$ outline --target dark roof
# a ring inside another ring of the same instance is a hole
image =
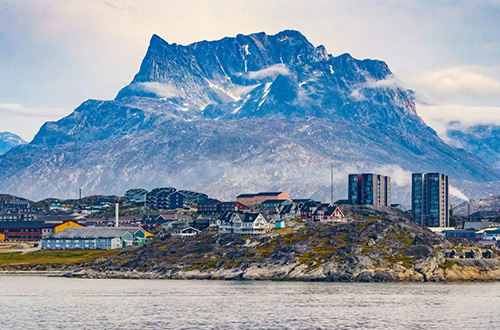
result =
[[[147,194],[150,195],[155,195],[162,191],[169,191],[171,192],[176,191],[176,188],[172,187],[167,187],[163,188],[156,188],[152,190]]]
[[[1,221],[0,224],[0,230],[5,229],[22,229],[26,228],[30,229],[51,228],[52,228],[60,224],[61,223],[45,223],[45,221]]]
[[[282,203],[287,201],[291,203],[289,200],[283,199],[268,199],[270,200],[266,200],[261,203],[261,205],[263,204],[267,204]]]
[[[233,205],[237,203],[234,201],[230,201],[228,202],[222,202],[219,204],[224,205]]]
[[[222,203],[218,200],[214,199],[204,199],[206,200],[201,200],[199,203],[199,205],[208,205],[218,204]]]
[[[145,194],[149,192],[145,189],[141,188],[133,188],[135,189],[130,189],[126,191],[126,195],[128,193],[140,193]]]
[[[257,217],[258,217],[260,213],[243,213],[241,217],[243,222],[254,222]]]
[[[257,195],[255,194],[241,194],[236,197],[236,198],[251,197],[253,197]]]
[[[268,195],[270,196],[282,194],[282,192],[261,192],[255,195],[256,196],[268,196]]]
[[[311,199],[293,199],[291,200],[295,203],[303,203],[308,202],[313,200]]]

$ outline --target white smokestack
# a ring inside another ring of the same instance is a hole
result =
[[[119,227],[119,204],[118,201],[115,205],[115,227]]]

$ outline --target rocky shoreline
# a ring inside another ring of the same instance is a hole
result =
[[[393,208],[353,207],[345,206],[343,210],[349,221],[345,223],[331,223],[311,224],[299,222],[288,228],[274,230],[268,234],[259,236],[245,236],[208,231],[193,237],[171,237],[157,238],[142,247],[126,248],[121,251],[93,258],[84,262],[62,263],[23,263],[0,264],[0,274],[30,274],[79,278],[191,279],[222,280],[318,281],[341,282],[432,282],[455,281],[487,281],[500,280],[500,258],[497,252],[492,250],[492,258],[478,259],[444,259],[444,251],[451,248],[466,249],[460,242],[451,242],[412,221],[407,214]],[[466,248],[479,250],[478,246]]]
[[[438,268],[430,273],[423,274],[410,270],[398,272],[381,269],[365,270],[350,277],[332,277],[320,271],[304,274],[302,267],[293,270],[287,269],[274,269],[252,268],[243,271],[235,269],[224,269],[207,272],[193,270],[168,273],[142,272],[135,270],[126,270],[122,271],[112,270],[95,271],[91,269],[57,270],[44,271],[34,270],[22,270],[0,271],[0,276],[39,276],[96,279],[149,279],[156,280],[160,279],[181,280],[227,280],[250,281],[290,281],[323,282],[457,282],[480,281],[500,281],[500,260],[494,259],[492,260],[462,260],[458,263],[446,268]]]

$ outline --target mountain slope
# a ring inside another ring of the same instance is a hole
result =
[[[477,156],[485,162],[496,169],[500,169],[500,126],[493,125],[478,125],[459,130],[453,129],[448,131],[448,136],[463,149],[472,154]]]
[[[443,171],[458,179],[475,181],[498,180],[499,174],[470,154],[447,145],[418,117],[410,94],[391,72],[384,62],[373,60],[357,60],[347,54],[333,57],[322,46],[314,47],[298,31],[284,31],[273,36],[261,33],[209,42],[204,41],[185,46],[168,43],[157,36],[153,37],[138,74],[112,101],[87,100],[66,118],[44,124],[31,144],[16,149],[0,159],[0,190],[41,198],[47,196],[69,196],[81,187],[88,193],[120,194],[129,187],[142,186],[147,188],[169,185],[205,191],[217,197],[232,199],[237,192],[273,189],[287,190],[296,196],[325,198],[329,189],[329,169],[332,162],[335,166],[336,191],[339,198],[345,197],[346,173],[356,171],[375,171],[408,175],[405,171]]]
[[[26,141],[25,141],[20,137],[12,133],[8,132],[0,132],[0,155],[4,154],[14,147],[21,145],[26,144]]]

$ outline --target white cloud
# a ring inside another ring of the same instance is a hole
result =
[[[391,75],[386,78],[381,80],[368,79],[366,83],[362,85],[362,88],[367,88],[371,89],[380,88],[386,88],[391,89],[404,88],[403,85],[399,79],[394,75]]]
[[[500,80],[492,74],[498,69],[479,67],[481,66],[465,66],[463,67],[456,67],[437,71],[425,74],[422,77],[422,82],[432,88],[439,93],[444,94],[469,93],[481,96],[496,94],[500,93]]]
[[[469,200],[469,199],[462,191],[455,187],[450,185],[449,188],[449,194],[452,196],[456,197],[460,199],[468,202]]]
[[[133,87],[143,90],[143,91],[153,93],[158,96],[166,98],[173,98],[179,96],[180,93],[178,89],[174,86],[170,84],[155,82],[141,82],[143,83],[138,83]]]
[[[473,66],[459,66],[425,73],[407,78],[410,85],[429,99],[431,103],[458,103],[479,106],[477,105],[487,106],[498,105],[500,102],[500,66],[492,67],[475,65]]]
[[[291,74],[287,67],[283,64],[275,64],[264,69],[257,71],[251,71],[246,73],[245,76],[246,77],[250,79],[261,79],[269,77],[273,77],[279,75],[287,75]]]
[[[425,105],[417,103],[417,111],[420,116],[428,125],[432,127],[445,142],[453,144],[455,143],[447,137],[447,131],[450,129],[455,129],[462,130],[477,125],[486,125],[491,124],[500,125],[500,107],[488,106],[445,105]]]
[[[17,103],[0,103],[0,114],[4,113],[5,114],[10,114],[29,117],[45,117],[50,118],[62,116],[69,114],[67,110],[61,108],[39,107],[27,107],[21,104]]]

